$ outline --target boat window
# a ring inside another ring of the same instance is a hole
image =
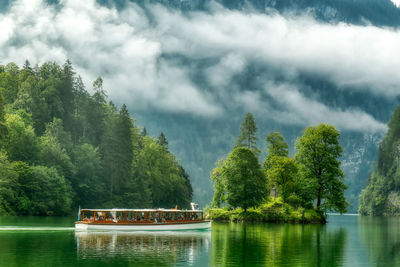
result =
[[[106,220],[108,221],[112,221],[114,218],[112,213],[111,212],[107,212],[106,215]]]
[[[83,213],[82,211],[81,220],[85,221],[93,219],[94,215],[93,217],[93,212],[91,211],[84,211]]]
[[[120,221],[125,221],[126,219],[126,212],[119,211],[118,213],[117,211],[117,220]]]
[[[138,220],[143,221],[145,220],[145,212],[140,212],[142,213],[138,214]]]
[[[178,220],[178,212],[173,212],[171,215],[171,220],[175,221]]]
[[[171,220],[171,213],[170,212],[166,212],[165,214],[164,212],[164,219],[168,221]]]
[[[135,212],[127,212],[127,221],[136,221],[137,219],[137,213]]]
[[[95,220],[98,221],[104,221],[105,217],[105,212],[95,212]]]
[[[149,221],[153,221],[154,219],[154,213],[152,212],[148,212],[148,219]]]
[[[197,220],[202,220],[202,214],[203,213],[199,212],[195,214],[197,214]]]

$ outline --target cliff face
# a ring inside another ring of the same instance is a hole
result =
[[[400,214],[400,170],[399,166],[400,160],[400,107],[398,107],[394,113],[388,125],[389,127],[387,134],[379,145],[378,160],[375,168],[369,178],[367,186],[362,192],[360,198],[360,203],[359,212],[364,215],[396,215]]]

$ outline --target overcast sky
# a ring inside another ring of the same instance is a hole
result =
[[[240,107],[289,124],[308,125],[323,122],[330,123],[343,130],[381,132],[386,129],[385,123],[378,121],[364,111],[359,109],[330,107],[317,101],[313,95],[304,95],[297,80],[299,73],[311,73],[323,78],[344,90],[361,91],[379,97],[393,98],[400,95],[400,31],[396,29],[379,28],[372,26],[358,26],[341,23],[335,24],[323,24],[306,15],[292,17],[275,14],[263,14],[228,10],[215,4],[210,5],[208,12],[193,12],[186,15],[154,5],[151,10],[154,21],[150,21],[141,8],[132,3],[121,11],[96,4],[95,0],[61,0],[62,6],[48,6],[41,0],[16,0],[7,12],[0,14],[0,63],[5,64],[12,61],[21,65],[27,59],[34,64],[51,60],[62,64],[67,58],[72,61],[76,70],[83,78],[88,87],[97,76],[102,76],[110,98],[117,103],[125,103],[138,110],[156,109],[161,111],[217,118],[225,115],[228,108]],[[283,82],[270,73],[266,73],[259,79],[257,88],[239,88],[233,79],[254,63],[286,77]],[[205,79],[201,82],[194,80],[193,72],[199,73]]]

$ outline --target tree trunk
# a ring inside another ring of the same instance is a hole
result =
[[[321,201],[321,186],[318,190],[317,198],[317,202],[316,207],[319,212]]]

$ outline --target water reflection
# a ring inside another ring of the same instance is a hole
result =
[[[400,217],[369,217],[359,216],[358,224],[361,236],[361,240],[363,244],[367,249],[369,261],[377,266],[398,266],[400,262]]]
[[[78,257],[81,261],[97,259],[108,262],[116,260],[120,263],[133,263],[145,266],[146,265],[169,266],[174,265],[179,262],[184,262],[193,265],[198,261],[197,257],[202,254],[207,255],[211,242],[211,231],[187,231],[185,232],[76,232],[75,235]]]
[[[346,239],[346,231],[342,228],[330,229],[325,226],[317,225],[293,225],[287,224],[283,225],[277,224],[232,224],[213,224],[212,241],[213,241],[212,256],[212,266],[343,266],[344,250]]]

